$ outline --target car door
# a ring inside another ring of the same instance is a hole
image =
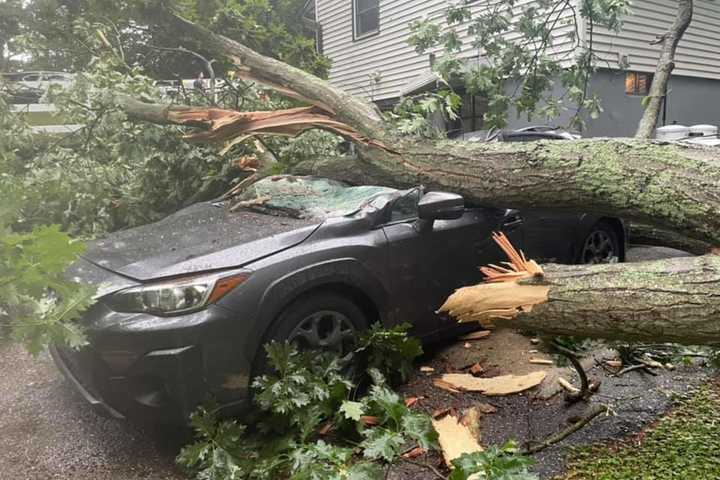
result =
[[[454,220],[435,220],[431,229],[425,231],[418,228],[417,204],[422,194],[421,189],[414,189],[399,197],[390,208],[388,220],[382,227],[388,241],[389,257],[388,269],[393,290],[394,315],[397,321],[413,323],[416,335],[426,336],[437,330],[446,329],[452,320],[438,315],[436,311],[453,291],[460,287],[477,283],[483,279],[478,266],[503,260],[502,254],[491,238],[492,231],[500,229],[508,211],[478,207],[466,208],[462,216]],[[517,223],[510,230],[520,231]]]
[[[541,263],[573,263],[573,246],[577,232],[580,215],[572,213],[561,213],[543,210],[523,210],[520,214],[524,223],[524,252],[527,257]]]

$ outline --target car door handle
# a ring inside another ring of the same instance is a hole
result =
[[[502,224],[502,229],[510,230],[518,227],[523,223],[523,219],[518,215],[512,215],[505,218]]]

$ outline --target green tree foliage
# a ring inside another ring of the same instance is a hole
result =
[[[74,321],[92,302],[94,290],[64,278],[63,273],[66,268],[84,249],[82,243],[73,241],[56,226],[33,226],[28,228],[19,221],[24,200],[23,185],[15,174],[22,170],[22,154],[32,149],[29,131],[26,125],[9,111],[7,105],[0,96],[0,129],[7,133],[0,144],[0,247],[0,338],[8,334],[16,341],[23,343],[31,353],[36,354],[46,345],[50,343],[80,347],[85,340],[81,330]]]
[[[430,416],[407,406],[402,398],[387,385],[385,376],[374,367],[366,371],[373,383],[368,390],[359,390],[348,375],[347,359],[340,360],[335,354],[301,353],[286,343],[270,343],[266,348],[269,363],[275,372],[260,376],[253,383],[258,416],[256,426],[250,428],[233,420],[218,420],[217,405],[211,403],[198,409],[190,419],[196,434],[196,441],[184,448],[176,460],[199,480],[267,480],[281,478],[296,480],[366,480],[383,478],[391,464],[402,460],[402,453],[416,447],[431,451],[439,448]],[[532,462],[519,454],[515,444],[510,442],[502,447],[491,447],[487,451],[464,455],[453,462],[454,468],[448,478],[455,480],[474,478],[490,480],[535,480],[527,469]],[[404,327],[387,330],[375,326],[369,336],[383,343],[373,352],[377,342],[360,349],[372,357],[388,354],[403,361],[414,357],[418,349],[411,348]]]
[[[23,2],[24,8],[9,36],[13,51],[29,55],[24,69],[46,69],[79,72],[100,55],[105,45],[85,41],[85,24],[105,32],[105,42],[117,49],[127,65],[142,67],[147,74],[157,79],[194,78],[203,68],[202,62],[186,53],[163,50],[183,46],[199,53],[207,58],[216,60],[219,75],[223,76],[228,63],[220,56],[193,40],[179,37],[177,32],[140,15],[144,2],[137,0],[110,1],[106,0],[31,0]],[[233,39],[244,42],[258,51],[321,76],[327,76],[330,60],[316,52],[313,32],[303,20],[306,0],[233,0],[220,2],[211,0],[178,0],[172,6],[183,15]]]
[[[589,81],[596,68],[596,57],[593,52],[592,37],[594,28],[601,26],[617,31],[621,28],[621,18],[628,10],[629,0],[581,0],[579,12],[573,4],[564,0],[541,0],[529,3],[521,3],[512,0],[505,2],[479,2],[486,8],[476,9],[478,2],[461,2],[448,7],[442,19],[425,19],[412,22],[409,43],[421,54],[433,52],[437,57],[433,65],[434,72],[449,85],[461,85],[468,94],[481,96],[487,99],[488,108],[484,116],[485,126],[501,128],[507,124],[508,111],[514,109],[518,116],[555,118],[564,110],[574,110],[570,126],[582,129],[584,121],[581,112],[586,111],[594,119],[601,110],[599,99],[589,91]],[[576,45],[576,57],[571,65],[563,65],[560,60],[551,55],[554,40],[553,31],[566,23],[569,17],[573,26],[587,23],[589,31],[586,42],[580,44],[577,27],[570,31],[569,36]],[[559,83],[567,92],[559,98],[553,95],[553,87]],[[468,60],[467,48],[477,52],[477,60]],[[470,35],[470,45],[463,45],[463,31]]]
[[[413,361],[423,353],[421,342],[417,338],[407,335],[412,325],[406,322],[388,329],[384,328],[380,323],[374,323],[370,329],[361,336],[356,354],[364,358],[368,368],[377,370],[393,384],[403,383],[408,380],[413,370]]]

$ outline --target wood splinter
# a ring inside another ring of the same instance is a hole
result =
[[[477,321],[482,323],[497,319],[511,320],[521,312],[530,312],[533,306],[547,301],[549,287],[544,281],[544,271],[534,260],[527,260],[522,252],[518,252],[503,233],[493,232],[493,238],[508,257],[509,262],[502,262],[502,266],[492,264],[480,269],[485,277],[485,283],[473,286],[461,288],[452,294],[440,308],[438,312],[446,312],[458,319],[461,323]]]

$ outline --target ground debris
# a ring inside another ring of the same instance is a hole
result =
[[[468,374],[445,374],[439,380],[444,385],[449,385],[451,388],[469,391],[481,392],[486,395],[506,395],[520,392],[529,389],[538,385],[543,381],[547,374],[545,371],[537,371],[524,375],[504,375],[495,377],[483,378],[478,378]],[[435,383],[437,385],[438,380],[436,378]]]
[[[433,426],[438,434],[438,440],[446,465],[450,468],[452,460],[459,458],[462,454],[483,451],[483,447],[479,443],[477,438],[473,435],[473,431],[467,426],[463,424],[459,418],[454,415],[447,415],[441,418],[432,420]]]
[[[486,339],[489,335],[490,337],[491,331],[489,330],[480,330],[482,331],[478,331],[467,334],[460,337],[459,338],[459,339],[464,341]]]
[[[534,358],[530,358],[528,362],[532,364],[547,365],[553,365],[554,363],[552,360],[548,359]]]
[[[479,363],[476,363],[471,366],[469,370],[472,375],[475,376],[479,376],[485,372],[485,370],[483,366]]]

